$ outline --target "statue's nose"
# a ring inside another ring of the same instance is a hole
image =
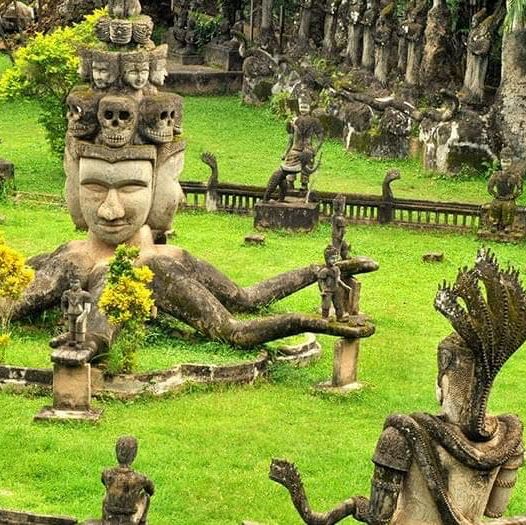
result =
[[[106,198],[99,208],[97,213],[99,217],[105,220],[110,221],[116,220],[124,217],[125,211],[120,199],[118,193],[116,189],[109,189]]]

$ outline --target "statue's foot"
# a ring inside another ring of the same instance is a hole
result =
[[[344,314],[344,315],[336,317],[336,321],[342,323],[348,323],[350,318],[348,314]]]

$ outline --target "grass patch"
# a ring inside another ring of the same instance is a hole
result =
[[[325,510],[351,494],[368,494],[372,466],[370,460],[385,417],[391,412],[438,411],[434,396],[437,342],[451,331],[447,322],[433,310],[432,301],[439,282],[454,279],[458,267],[472,262],[480,243],[475,237],[408,231],[391,227],[355,227],[347,232],[355,253],[371,256],[381,264],[379,272],[362,277],[362,310],[374,318],[377,334],[362,342],[358,377],[367,384],[366,390],[343,399],[311,394],[311,386],[331,377],[333,337],[319,337],[324,353],[320,361],[302,370],[275,364],[268,380],[252,386],[188,390],[187,394],[155,400],[145,399],[127,403],[104,401],[104,418],[98,426],[65,425],[55,426],[32,424],[32,417],[49,399],[15,396],[0,392],[0,410],[4,416],[0,434],[5,453],[0,456],[0,507],[26,509],[36,512],[73,515],[83,519],[99,515],[103,490],[98,481],[101,468],[113,464],[113,445],[117,435],[135,433],[142,443],[136,468],[149,474],[159,489],[152,502],[151,523],[164,525],[237,524],[246,518],[269,524],[299,523],[286,492],[266,478],[271,457],[288,457],[300,467],[314,507]],[[245,286],[282,271],[320,260],[331,231],[326,224],[308,236],[268,232],[266,246],[243,246],[243,236],[251,230],[251,218],[185,212],[177,217],[175,243],[206,259]],[[2,229],[9,243],[29,255],[48,250],[77,236],[63,210],[2,204],[0,212],[8,218]],[[526,373],[526,354],[519,350],[499,376],[489,403],[491,412],[515,412],[526,418],[523,377]],[[297,311],[315,313],[319,306],[318,290],[313,286],[268,308],[270,313]],[[21,340],[17,351],[33,359],[46,352],[47,337],[30,327],[25,343]],[[522,247],[491,244],[503,264],[509,262],[526,270],[526,253]],[[509,512],[520,515],[526,505],[526,479],[522,475],[515,490]],[[171,350],[159,342],[147,358],[159,368],[171,363]],[[199,359],[205,348],[173,340],[170,345]],[[436,264],[421,263],[421,254],[430,251],[445,251],[445,262]]]

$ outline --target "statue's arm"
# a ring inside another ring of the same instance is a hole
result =
[[[501,467],[495,479],[485,511],[485,516],[492,518],[498,518],[502,516],[506,510],[514,487],[517,479],[517,472],[524,462],[524,450],[521,444],[520,449]]]
[[[289,121],[286,127],[288,135],[288,139],[287,146],[285,152],[282,157],[282,160],[284,160],[291,149],[293,145],[294,141],[294,125],[292,121]]]

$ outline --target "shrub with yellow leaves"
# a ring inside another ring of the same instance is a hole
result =
[[[128,373],[132,371],[135,365],[137,352],[143,345],[145,334],[145,322],[150,318],[154,303],[151,290],[147,287],[154,277],[152,272],[147,266],[133,267],[139,253],[137,248],[120,244],[115,251],[115,256],[110,260],[107,282],[99,300],[98,306],[112,324],[120,326],[120,332],[110,348],[108,363],[108,370],[112,373]]]
[[[15,250],[6,244],[4,239],[0,234],[0,362],[5,361],[6,348],[10,340],[10,328],[14,307],[17,301],[34,278],[34,270],[27,266],[24,257]]]

